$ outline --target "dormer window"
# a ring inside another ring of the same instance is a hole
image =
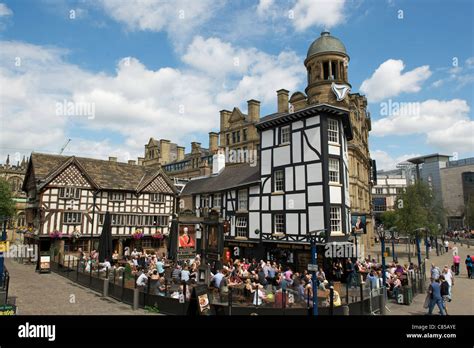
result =
[[[79,199],[81,194],[81,189],[72,187],[63,187],[59,189],[59,198],[68,199]]]

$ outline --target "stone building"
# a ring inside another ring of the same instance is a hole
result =
[[[225,153],[226,159],[226,164],[256,162],[260,139],[255,125],[260,121],[260,102],[256,100],[249,100],[247,114],[243,114],[239,108],[235,107],[232,112],[228,110],[220,110],[220,146]]]
[[[24,156],[21,162],[17,161],[16,165],[11,163],[9,154],[4,164],[0,166],[0,177],[6,180],[10,185],[14,200],[16,204],[16,214],[9,227],[11,228],[8,234],[8,240],[14,241],[20,238],[16,233],[17,228],[25,226],[25,216],[26,194],[22,190],[22,185],[25,175],[28,162]]]
[[[377,224],[381,222],[381,215],[386,211],[393,211],[395,208],[397,196],[403,192],[407,185],[407,180],[405,176],[405,172],[401,169],[394,169],[396,170],[382,171],[377,172],[377,183],[372,188],[372,200],[374,215]]]
[[[184,153],[184,147],[178,147],[178,156],[176,161],[162,165],[162,169],[166,172],[169,177],[179,179],[188,179],[201,176],[208,175],[211,173],[212,169],[213,154],[217,153],[218,149],[218,143],[219,135],[215,132],[209,132],[209,148],[203,148],[199,142],[191,142],[191,152],[187,154]]]
[[[184,155],[184,147],[181,147],[174,143],[172,143],[168,140],[164,139],[157,140],[153,138],[150,138],[148,143],[145,146],[145,157],[137,159],[140,164],[147,166],[157,166],[176,161],[181,156],[179,155]]]
[[[443,206],[445,210],[447,227],[451,229],[459,228],[467,226],[466,216],[468,212],[466,208],[474,202],[474,157],[460,160],[447,162],[445,167],[440,169],[440,178]]]

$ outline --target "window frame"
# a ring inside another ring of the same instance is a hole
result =
[[[238,211],[248,211],[248,190],[246,189],[239,189],[237,193],[237,203]],[[242,204],[243,202],[245,206],[243,207],[242,208]],[[245,196],[245,199],[243,199],[243,196]]]
[[[149,198],[151,203],[159,204],[163,204],[166,203],[166,195],[163,193],[150,193],[149,196],[150,194]]]
[[[330,230],[331,234],[334,233],[343,233],[342,228],[342,214],[341,207],[339,206],[330,206]],[[338,230],[333,230],[333,226],[337,226],[336,225],[333,221],[338,221],[337,228],[338,226]],[[333,213],[339,215],[335,217],[334,217]]]
[[[280,131],[279,145],[285,145],[290,144],[291,140],[291,127],[290,125],[286,125],[279,128]],[[283,138],[287,136],[287,140]]]
[[[62,221],[64,225],[81,225],[82,223],[82,217],[83,213],[82,212],[78,212],[64,211],[62,214]],[[67,216],[77,216],[79,217],[79,221],[68,221]]]
[[[108,192],[108,201],[111,202],[125,202],[126,200],[126,194],[122,192],[115,192],[111,191],[113,192]],[[115,196],[119,196],[123,197],[123,199],[119,199]]]
[[[329,183],[332,184],[341,184],[340,169],[340,161],[338,158],[334,158],[330,157],[328,160],[328,174]],[[337,181],[332,180],[336,175],[337,177]],[[334,164],[336,162],[337,166],[333,166]],[[331,173],[333,173],[338,173],[335,175]]]
[[[246,216],[238,216],[236,217],[235,228],[235,236],[238,237],[244,238],[248,238],[248,217]],[[243,225],[242,222],[245,222]]]
[[[61,199],[80,199],[81,195],[81,189],[76,187],[64,186],[66,187],[61,187],[59,188],[58,197]],[[72,192],[72,196],[65,196],[66,192],[69,192],[71,195],[71,190]]]
[[[285,171],[284,169],[274,170],[273,181],[273,192],[285,192]],[[278,185],[277,185],[280,181],[281,183],[281,190],[278,189]],[[282,174],[281,178],[277,178],[277,174],[278,174],[280,173]]]
[[[277,213],[273,215],[273,233],[276,234],[285,234],[286,221],[285,220],[285,214],[281,213]],[[281,219],[281,221],[277,221]]]
[[[328,142],[331,144],[336,144],[340,145],[340,141],[339,137],[340,129],[338,120],[332,118],[328,118],[327,128],[328,138]],[[336,127],[330,127],[333,126],[336,125]],[[333,140],[336,139],[336,141]]]

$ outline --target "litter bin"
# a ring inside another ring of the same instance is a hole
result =
[[[405,286],[403,289],[403,304],[408,305],[409,305],[412,303],[413,297],[413,292],[411,287],[409,286]]]

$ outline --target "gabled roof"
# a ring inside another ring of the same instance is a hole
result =
[[[238,107],[234,107],[234,108],[231,115],[229,119],[229,123],[238,122],[236,121],[244,120],[246,119],[244,114],[242,113]]]
[[[191,179],[186,185],[181,193],[181,196],[193,195],[194,194],[218,192],[221,191],[260,182],[260,175],[258,166],[253,167],[248,164],[237,164],[226,167],[217,175],[201,178]]]
[[[105,190],[119,190],[136,192],[142,189],[156,177],[161,175],[166,182],[176,194],[177,191],[173,184],[164,172],[159,168],[155,168],[110,161],[71,156],[66,156],[36,153],[32,153],[30,162],[25,180],[25,184],[30,174],[34,173],[37,186],[39,190],[51,181],[66,168],[70,165],[75,164],[96,189]]]

